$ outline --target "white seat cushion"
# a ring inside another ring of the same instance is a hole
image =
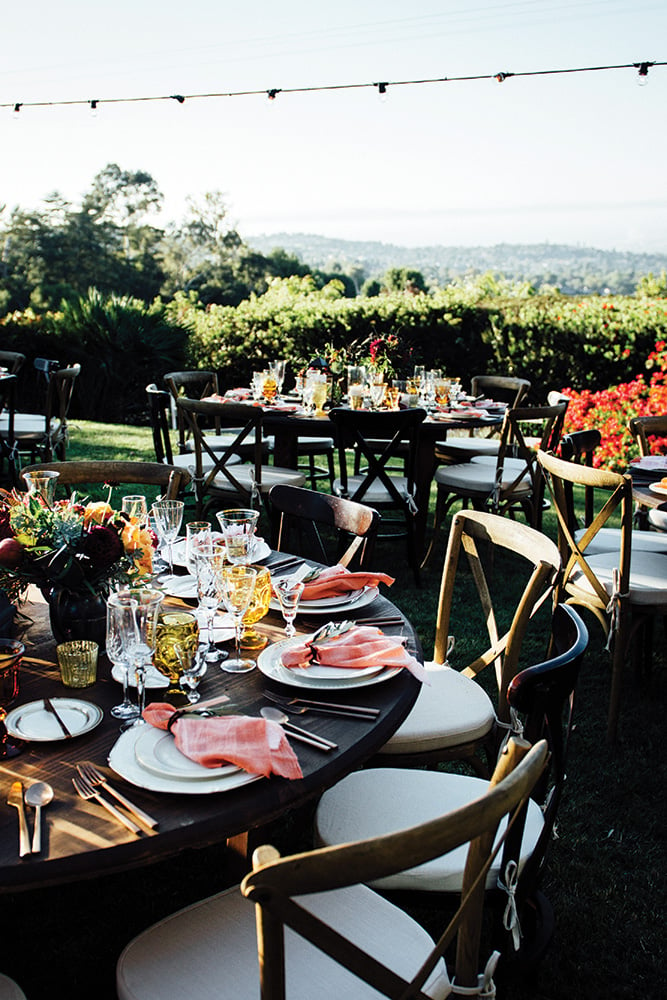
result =
[[[16,439],[27,438],[43,435],[45,432],[45,414],[26,414],[16,413],[14,419],[14,435]],[[4,412],[0,417],[0,436],[6,436],[8,429],[8,415]],[[52,419],[49,426],[54,429],[56,421]]]
[[[428,679],[430,683],[422,685],[417,699],[405,721],[378,753],[418,753],[456,746],[469,741],[477,741],[490,733],[495,721],[495,714],[492,702],[479,683],[449,666],[427,663]]]
[[[631,543],[632,552],[638,551],[657,552],[667,554],[667,536],[664,537],[656,532],[632,530]],[[587,555],[604,552],[620,552],[621,529],[609,528],[601,528],[585,550]],[[575,532],[575,540],[579,541],[584,533],[585,529],[580,529]]]
[[[119,1000],[166,1000],[171,997],[186,997],[190,1000],[256,1000],[260,997],[254,905],[234,889],[209,898],[176,913],[147,929],[127,945],[117,963],[117,988]],[[354,887],[301,897],[298,902],[408,980],[414,975],[434,945],[432,940],[416,921],[365,886]],[[379,1000],[383,996],[289,929],[285,934],[286,995],[292,1000]],[[449,996],[451,988],[444,962],[440,961],[423,989],[436,1000]]]
[[[212,432],[208,432],[203,435],[207,445],[213,452],[217,453],[222,452],[236,441],[239,432],[225,432],[218,434]],[[195,452],[195,442],[191,439],[184,444],[188,452]],[[250,437],[249,442],[250,448],[254,443],[254,438]],[[263,443],[268,446],[269,438],[263,438]]]
[[[173,455],[172,465],[179,468],[188,470],[193,477],[195,473],[195,458],[193,454],[186,453],[179,455],[177,454]],[[214,461],[205,452],[202,456],[202,467],[204,474],[214,466]],[[239,456],[233,454],[230,458],[227,464],[232,465],[236,465],[240,464],[241,460]],[[169,464],[165,460],[165,464]]]
[[[640,549],[632,552],[629,590],[631,604],[640,605],[667,605],[667,554],[647,552]],[[610,597],[613,591],[612,576],[613,570],[618,568],[618,552],[601,552],[593,555],[586,560]],[[570,577],[570,582],[585,591],[593,593],[591,586],[581,570],[576,567]]]
[[[319,453],[333,450],[334,446],[334,439],[325,437],[305,437],[299,436],[297,444],[299,454]]]
[[[486,438],[467,437],[463,438],[453,438],[436,444],[437,449],[455,458],[460,455],[459,461],[469,461],[471,457],[478,455],[497,456],[500,445],[500,438]]]
[[[395,503],[394,499],[380,481],[376,479],[360,499],[361,502],[370,506]],[[408,482],[405,476],[389,476],[403,500],[407,498],[407,490]],[[364,480],[365,476],[359,475],[357,476],[348,476],[347,491],[349,496],[353,496]],[[342,485],[340,479],[335,479],[333,493],[341,496]]]
[[[444,772],[401,768],[369,768],[349,775],[322,796],[315,815],[316,836],[321,844],[330,845],[370,838],[418,825],[467,804],[485,793],[489,783],[483,779]],[[396,890],[400,889],[435,892],[460,892],[468,845],[463,845],[448,854],[374,883],[377,888]],[[543,826],[542,812],[538,805],[530,800],[521,852],[521,864],[532,853]],[[487,874],[486,885],[488,889],[495,887],[500,867],[501,850]],[[501,835],[505,824],[498,829]]]
[[[26,1000],[25,994],[15,982],[7,976],[0,974],[0,1000]]]
[[[482,494],[490,495],[493,491],[495,478],[495,459],[490,465],[472,460],[468,463],[441,467],[436,471],[434,478],[439,486],[443,486],[454,492],[463,491],[472,491]],[[514,493],[524,495],[530,492],[532,485],[529,476],[525,476],[525,482],[518,484],[514,489]],[[503,479],[501,488],[507,490],[512,486],[515,476],[510,472]]]
[[[300,487],[305,485],[306,480],[304,475],[295,470],[272,466],[261,466],[261,492],[266,493],[277,483]],[[250,492],[254,481],[254,465],[247,464],[234,467],[233,475],[243,488]],[[213,483],[215,489],[231,493],[235,492],[233,484],[222,474],[215,476]]]
[[[648,512],[648,520],[651,525],[659,531],[663,531],[667,532],[667,511],[659,509],[650,509]]]

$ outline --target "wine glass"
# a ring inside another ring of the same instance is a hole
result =
[[[118,599],[117,593],[111,593],[107,600],[106,639],[106,655],[113,665],[120,668],[122,675],[123,699],[121,703],[112,707],[110,712],[113,717],[123,720],[135,719],[138,715],[138,707],[129,699],[129,671],[130,667],[123,638],[124,630],[130,627],[130,620],[125,625],[122,620],[129,615],[133,616],[136,603],[133,599],[126,601]]]
[[[242,658],[240,649],[243,616],[247,610],[253,595],[256,577],[256,571],[252,567],[241,565],[224,566],[219,572],[219,576],[224,604],[227,610],[233,616],[235,631],[235,656],[222,663],[222,669],[228,672],[246,672],[252,670],[256,665],[254,661]]]
[[[211,523],[207,521],[194,521],[186,524],[185,563],[190,575],[195,576],[197,571],[196,565],[197,549],[202,545],[208,544],[211,540]]]
[[[257,574],[252,597],[246,612],[243,616],[242,623],[244,627],[241,640],[241,647],[245,650],[259,651],[267,645],[269,639],[251,627],[265,617],[269,610],[272,592],[271,575],[267,567],[257,565],[250,568],[255,569]]]
[[[169,576],[173,577],[173,543],[178,535],[182,522],[185,502],[173,500],[162,500],[152,505],[151,509],[156,521],[159,533],[163,541],[167,546],[169,570]]]
[[[250,509],[229,509],[216,514],[219,523],[224,536],[229,562],[235,565],[248,564],[251,560],[255,545],[255,531],[260,512]]]
[[[201,696],[197,689],[200,682],[207,672],[207,665],[206,658],[200,648],[192,659],[189,667],[181,675],[180,682],[187,688],[186,695],[189,703],[194,704],[200,700]]]
[[[273,582],[274,590],[278,598],[280,605],[282,614],[286,624],[285,631],[286,638],[292,638],[296,633],[294,622],[297,613],[299,601],[305,585],[302,580],[296,581],[287,576]]]
[[[116,593],[116,599],[132,611],[120,620],[121,643],[125,656],[135,674],[137,690],[138,716],[129,724],[133,726],[144,724],[142,716],[144,707],[146,671],[155,651],[158,614],[165,595],[160,591],[150,588],[127,588]]]
[[[121,511],[129,516],[128,517],[138,523],[140,527],[144,527],[148,521],[147,499],[142,495],[125,495],[121,501]]]
[[[269,367],[275,379],[277,388],[277,396],[281,396],[285,376],[286,362],[285,360],[275,360],[270,363]]]
[[[21,662],[26,648],[21,642],[2,638],[0,642],[0,759],[14,757],[21,753],[23,748],[20,743],[14,743],[9,737],[4,722],[7,713],[7,709],[17,697],[19,690],[19,674]]]

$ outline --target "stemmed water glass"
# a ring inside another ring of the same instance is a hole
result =
[[[224,536],[228,559],[233,565],[247,565],[251,560],[255,546],[255,535],[259,512],[251,509],[229,509],[216,514],[219,523]]]
[[[189,703],[194,704],[200,700],[201,695],[197,689],[200,682],[207,672],[207,662],[201,647],[190,661],[190,665],[181,673],[180,682],[187,689],[186,694]]]
[[[147,501],[144,495],[127,495],[122,497],[121,506],[121,510],[142,527],[146,525],[148,521]]]
[[[285,376],[286,362],[285,360],[277,360],[270,362],[269,368],[273,375],[276,382],[276,394],[278,398],[282,393],[283,385]]]
[[[274,582],[274,589],[279,601],[282,614],[286,624],[285,631],[286,638],[292,638],[296,633],[294,622],[297,613],[299,601],[305,585],[303,580],[295,580],[287,576]]]
[[[204,661],[208,663],[218,663],[229,655],[226,651],[218,649],[214,640],[213,620],[222,600],[222,592],[219,573],[224,565],[226,550],[225,543],[197,542],[195,549],[195,572],[197,583],[199,609],[203,614],[205,621],[207,644],[203,654]]]
[[[144,707],[146,671],[155,651],[158,614],[165,595],[160,591],[150,588],[127,588],[116,593],[115,597],[118,603],[129,609],[130,613],[120,618],[121,644],[126,659],[135,674],[137,691],[138,715],[130,725],[145,724],[142,716]]]
[[[159,535],[167,547],[169,570],[169,576],[173,577],[173,543],[178,535],[182,523],[184,510],[184,501],[162,500],[153,504],[151,510],[155,519]]]
[[[256,577],[256,569],[241,565],[223,566],[219,571],[219,577],[223,599],[226,609],[233,616],[235,631],[235,656],[222,663],[222,669],[231,673],[251,671],[255,666],[255,661],[241,658],[241,650],[242,620],[253,596]]]

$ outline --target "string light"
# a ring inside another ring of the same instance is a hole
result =
[[[278,93],[303,94],[359,89],[372,87],[377,89],[381,99],[385,97],[388,87],[431,85],[445,83],[480,81],[492,79],[501,83],[510,77],[537,77],[632,69],[638,70],[638,82],[643,85],[648,82],[648,71],[650,67],[667,66],[667,61],[647,62],[516,72],[506,72],[448,77],[386,81],[379,83],[351,83],[264,90],[252,90],[193,94],[185,96],[178,94],[166,96],[146,96],[118,98],[105,98],[103,103],[114,104],[143,103],[170,100],[183,104],[186,100],[211,99],[252,96],[268,96],[269,100],[274,100]],[[67,100],[63,101],[38,101],[12,104],[8,103],[0,103],[0,108],[13,108],[16,115],[22,107],[60,107],[93,104],[88,100]]]
[[[15,103],[13,107],[12,115],[14,119],[18,119],[22,105],[21,103]]]
[[[98,109],[98,100],[94,99],[90,101],[90,107],[91,117],[97,117]]]
[[[637,82],[639,86],[646,86],[648,82],[648,74],[649,68],[655,65],[653,62],[644,62],[633,64],[638,70],[638,75]]]

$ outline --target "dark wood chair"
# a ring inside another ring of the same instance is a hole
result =
[[[497,455],[500,447],[500,438],[497,428],[482,432],[474,428],[469,431],[467,436],[454,437],[437,443],[437,456],[440,463],[453,464],[465,462],[478,455]],[[510,408],[517,407],[524,402],[531,388],[530,381],[515,376],[489,375],[474,375],[471,380],[471,397],[476,398],[482,395],[500,403],[506,403]]]
[[[538,430],[537,446],[545,450],[556,450],[559,444],[567,407],[567,401],[553,406],[512,408],[507,410],[503,423],[497,455],[479,455],[459,464],[441,466],[433,476],[437,486],[436,504],[432,538],[422,565],[427,565],[437,540],[440,528],[452,505],[459,501],[478,510],[488,510],[493,513],[514,515],[520,511],[532,527],[540,530],[545,496],[544,479],[533,440],[527,441],[527,434],[532,437]],[[440,457],[436,446],[436,458]]]
[[[269,496],[273,520],[274,549],[287,551],[314,559],[327,565],[337,563],[354,570],[370,570],[380,517],[377,511],[363,504],[311,490],[280,484],[272,487]]]
[[[260,501],[269,509],[268,497],[271,486],[281,483],[303,487],[306,478],[298,471],[264,464],[263,411],[260,407],[239,403],[199,400],[178,396],[177,405],[189,427],[194,445],[193,457],[195,461],[194,484],[198,516],[215,504],[241,503],[248,507],[257,507]],[[231,439],[225,450],[213,451],[201,423],[214,420],[218,422],[222,430],[229,433]],[[253,462],[239,463],[240,451],[252,451]]]
[[[481,978],[489,996],[495,994],[490,963],[480,977],[480,946],[485,895],[484,882],[494,854],[497,828],[528,798],[546,763],[546,745],[543,741],[530,750],[514,741],[498,766],[492,786],[483,788],[480,799],[455,812],[440,811],[431,822],[390,835],[283,858],[269,845],[255,850],[252,871],[238,887],[204,900],[161,921],[132,940],[119,958],[116,983],[119,1000],[148,1000],[185,993],[193,1000],[210,996],[261,997],[265,1000],[308,1000],[384,996],[406,1000],[450,995],[452,976],[443,957],[456,938],[455,977],[461,987],[478,987]],[[453,848],[466,854],[463,901],[437,943],[404,911],[362,884],[415,865],[423,865]]]
[[[417,509],[415,498],[415,461],[419,429],[426,416],[426,411],[420,408],[397,411],[369,411],[335,408],[328,414],[335,427],[339,462],[339,476],[334,483],[334,494],[378,509],[382,515],[382,530],[378,532],[378,538],[406,537],[408,563],[412,567],[416,582],[419,583],[419,567],[414,538],[414,520]],[[351,476],[348,470],[348,462],[355,460],[358,455],[366,467]],[[393,475],[392,466],[397,460],[401,464],[403,475]],[[395,516],[387,517],[384,511],[395,512]]]
[[[178,446],[180,454],[190,453],[195,449],[187,422],[175,406],[176,400],[181,396],[197,399],[219,395],[219,388],[218,377],[216,371],[201,370],[170,371],[164,375],[164,380],[168,388],[174,407],[177,424]],[[211,444],[215,451],[224,446],[224,442],[218,442],[212,439]],[[220,426],[216,425],[209,437],[215,439],[220,433]]]
[[[44,412],[31,414],[15,413],[14,432],[17,448],[21,455],[29,456],[29,460],[34,463],[38,460],[49,462],[55,457],[61,461],[65,461],[69,432],[67,420],[76,378],[80,373],[82,367],[78,364],[55,370],[50,369],[54,363],[36,358],[35,363],[38,371],[43,372],[46,378],[46,391]],[[39,368],[40,364],[46,365],[46,368]]]
[[[26,356],[19,352],[4,350],[0,350],[0,366],[7,368],[9,374],[16,375],[22,367],[26,360]]]
[[[55,471],[59,473],[58,486],[106,485],[115,486],[127,483],[161,487],[163,499],[176,499],[190,481],[190,475],[186,470],[158,463],[123,461],[66,461],[64,462],[41,463],[26,467],[23,472],[40,471]]]

